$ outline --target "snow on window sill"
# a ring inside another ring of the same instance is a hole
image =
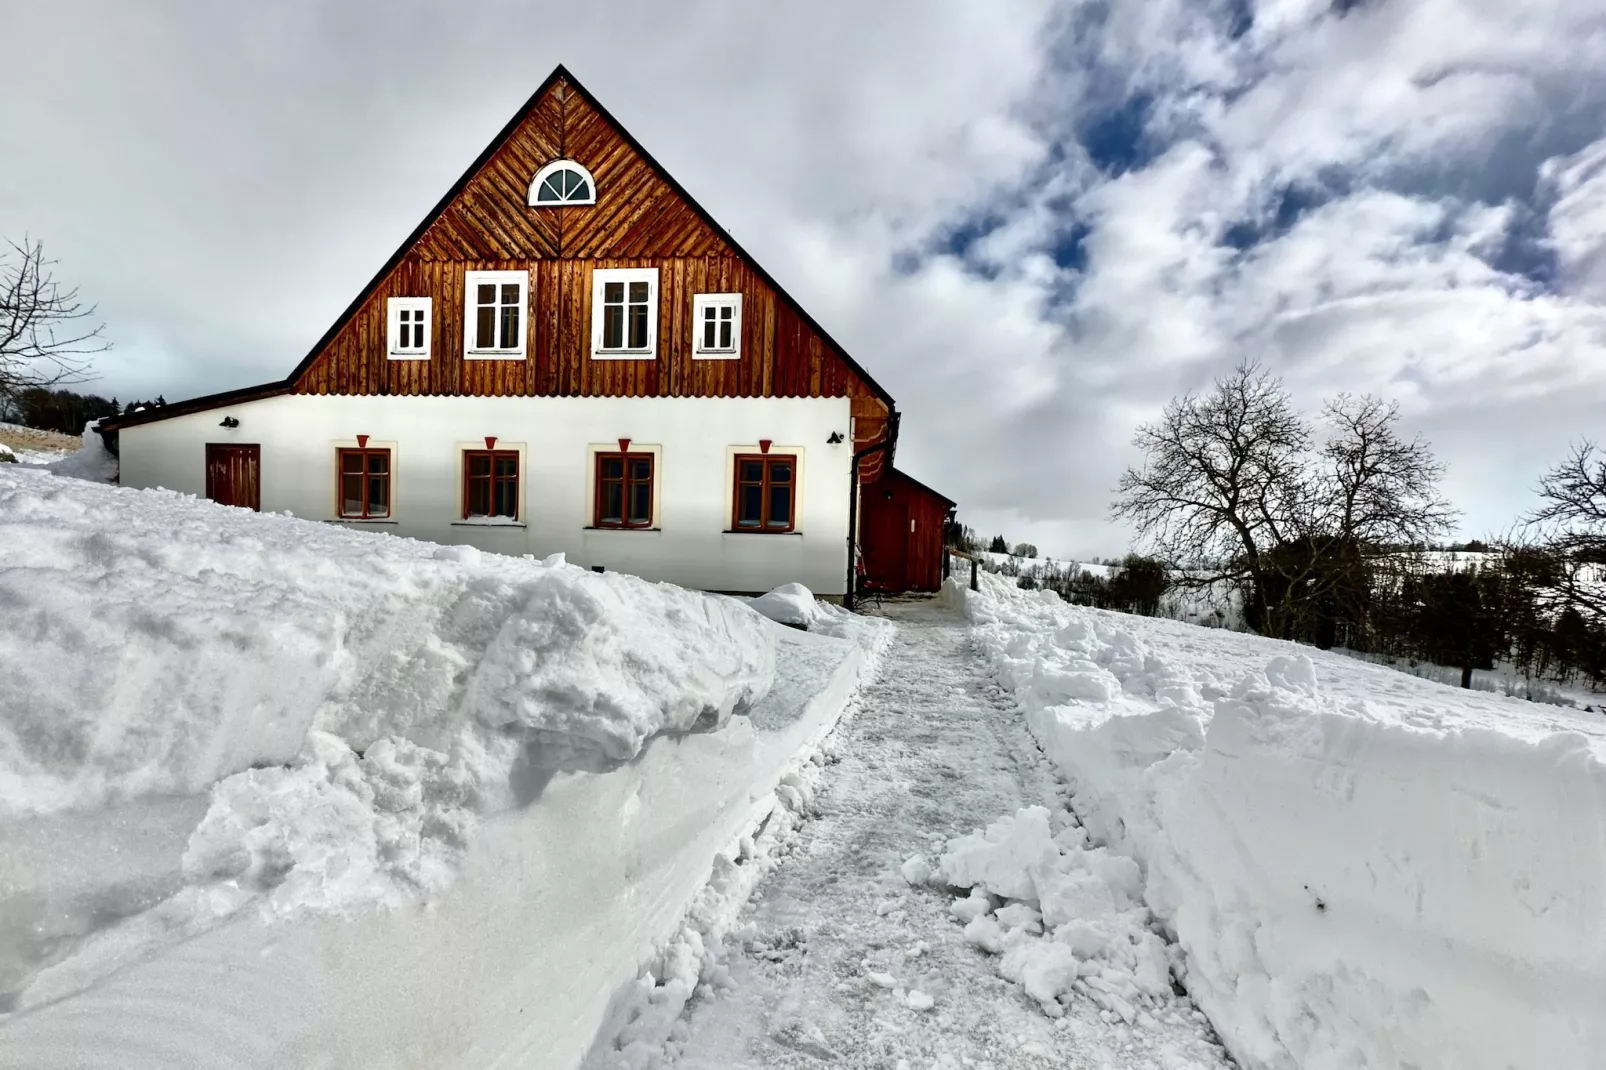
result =
[[[426,352],[397,352],[393,351],[388,354],[388,359],[397,361],[406,360],[430,360],[430,354]]]
[[[694,359],[705,360],[740,360],[740,354],[738,350],[732,349],[728,350],[698,350],[693,353]]]
[[[522,351],[499,350],[469,350],[464,353],[463,360],[477,360],[492,361],[496,360],[521,361],[525,359],[525,355]]]
[[[586,526],[583,530],[590,532],[612,532],[635,533],[661,533],[662,529],[658,527],[653,527],[598,525]]]
[[[336,517],[327,522],[350,525],[395,525],[400,522],[393,518]]]
[[[453,522],[451,526],[504,527],[512,527],[523,528],[527,527],[527,523],[508,517],[497,516],[493,517],[469,517]]]
[[[656,350],[640,349],[633,350],[593,350],[591,357],[595,360],[656,360]]]
[[[726,529],[721,534],[728,535],[744,535],[779,536],[793,535],[800,536],[804,533],[798,529],[786,530],[740,529]]]

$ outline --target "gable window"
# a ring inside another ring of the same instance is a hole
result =
[[[658,309],[658,268],[640,269],[599,269],[593,271],[592,316],[592,356],[601,359],[635,359],[656,357]]]
[[[740,350],[742,311],[742,295],[738,293],[698,294],[694,296],[694,356],[709,359],[731,359],[739,357]]]
[[[343,519],[382,519],[390,516],[391,489],[391,451],[387,449],[356,449],[342,448],[337,451],[337,469],[339,473],[339,516]]]
[[[733,531],[786,532],[795,528],[796,457],[791,455],[772,454],[768,455],[737,455],[736,460]]]
[[[388,354],[391,359],[429,359],[431,342],[431,299],[426,297],[394,297],[387,300],[388,335]]]
[[[527,318],[528,271],[467,271],[465,275],[465,359],[524,359]]]
[[[616,453],[596,454],[596,494],[594,526],[601,528],[647,528],[652,526],[653,512],[654,456],[650,453]]]
[[[464,519],[485,518],[503,518],[517,521],[519,514],[519,453],[515,450],[465,450],[464,455]]]
[[[588,205],[595,203],[595,183],[590,173],[582,166],[573,160],[556,160],[541,168],[531,182],[527,202],[531,206]]]

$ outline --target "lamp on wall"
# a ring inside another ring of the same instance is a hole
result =
[[[828,438],[827,443],[834,445],[842,443],[844,439],[843,435],[839,432],[833,431]]]
[[[232,416],[225,416],[219,426],[227,428],[235,428],[239,426],[239,420]]]

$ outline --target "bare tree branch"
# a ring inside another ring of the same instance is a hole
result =
[[[7,240],[0,250],[0,395],[13,397],[24,390],[82,381],[91,377],[88,357],[110,348],[103,336],[103,324],[90,325],[96,308],[81,301],[76,288],[65,288],[53,277],[54,262],[44,258],[42,242],[25,240],[20,244]]]

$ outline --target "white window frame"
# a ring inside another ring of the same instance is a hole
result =
[[[427,360],[431,358],[433,328],[432,299],[427,297],[392,297],[387,299],[387,355],[390,360]],[[398,344],[401,335],[400,314],[404,312],[423,312],[424,342],[422,349],[409,348]]]
[[[595,204],[597,187],[595,179],[589,170],[575,160],[564,158],[551,161],[537,171],[529,186],[527,194],[527,205],[531,207],[549,208]],[[575,170],[586,179],[590,195],[584,199],[574,199],[557,202],[538,201],[537,196],[542,184],[549,175],[558,170]]]
[[[659,268],[628,268],[624,269],[594,269],[592,275],[592,301],[591,358],[598,360],[623,360],[656,359],[660,310],[659,303]],[[640,349],[621,348],[609,349],[603,347],[604,311],[603,293],[606,283],[617,282],[625,284],[628,305],[628,288],[630,283],[644,281],[649,285],[649,312],[647,326],[647,347]]]
[[[701,293],[694,295],[693,334],[693,355],[695,359],[739,359],[741,351],[742,313],[742,293]],[[732,346],[728,348],[704,348],[704,315],[706,309],[732,307]]]
[[[529,306],[529,271],[511,270],[471,270],[464,273],[464,320],[463,351],[465,360],[524,360],[526,355],[526,345],[532,312]],[[478,306],[476,298],[477,287],[485,283],[499,286],[515,282],[519,287],[519,301],[520,313],[517,343],[515,347],[475,348],[474,343]]]

